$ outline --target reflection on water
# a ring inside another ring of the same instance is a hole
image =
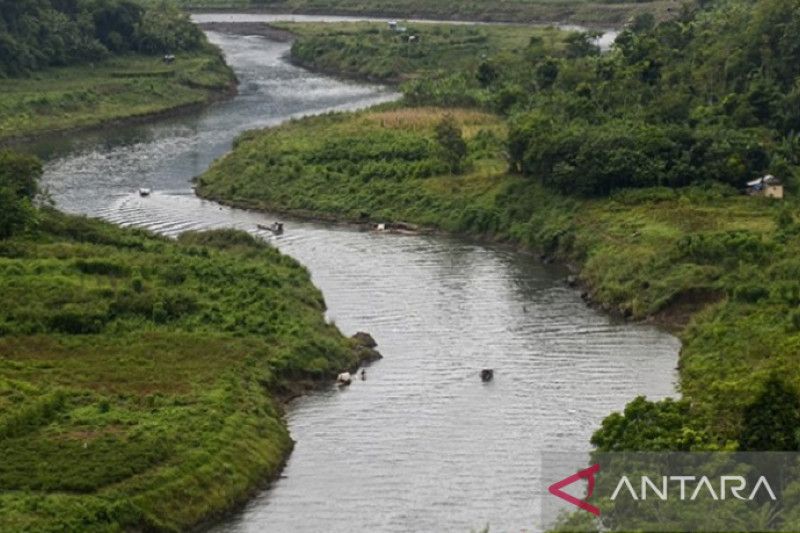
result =
[[[439,237],[383,235],[290,220],[282,237],[267,236],[255,227],[275,217],[223,207],[194,197],[188,180],[229,148],[232,138],[243,129],[273,124],[298,114],[361,106],[395,97],[381,89],[332,81],[289,66],[281,58],[288,46],[254,38],[213,35],[242,81],[241,95],[197,115],[108,133],[78,136],[67,142],[41,144],[34,149],[49,157],[45,180],[61,208],[173,235],[189,229],[235,226],[263,236],[308,266],[330,305],[328,314],[347,335],[361,329],[374,334],[386,359],[368,368],[366,381],[357,381],[347,390],[330,389],[301,398],[290,407],[287,418],[297,445],[282,478],[218,527],[217,531],[340,532],[470,531],[490,524],[493,531],[538,530],[540,453],[544,450],[588,450],[588,438],[604,416],[640,393],[657,399],[672,393],[678,340],[651,327],[618,323],[586,307],[575,292],[560,283],[565,273],[508,250]],[[495,368],[495,381],[483,385],[477,376],[482,366]],[[134,191],[140,186],[153,187],[153,195],[142,199]]]
[[[213,160],[228,151],[235,136],[245,130],[277,124],[295,116],[331,110],[363,107],[397,98],[396,94],[380,88],[334,81],[291,66],[284,59],[290,45],[286,43],[275,43],[256,36],[244,37],[210,33],[211,40],[225,51],[227,60],[235,69],[241,84],[237,98],[215,104],[199,114],[162,121],[155,125],[144,125],[44,141],[31,149],[51,162],[48,166],[47,185],[63,209],[76,212],[92,213],[100,206],[107,206],[113,197],[141,187],[148,187],[158,190],[188,190],[190,178],[203,172]]]

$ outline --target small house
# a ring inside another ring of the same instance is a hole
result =
[[[784,190],[782,182],[779,179],[772,175],[766,175],[762,177],[747,183],[747,193],[752,196],[759,196],[782,199],[784,196]]]
[[[176,58],[174,54],[168,54],[163,56],[163,62],[166,64],[173,64]]]
[[[395,31],[397,30],[397,21],[396,21],[393,20],[388,22],[388,26],[390,30]]]

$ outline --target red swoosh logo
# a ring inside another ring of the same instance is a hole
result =
[[[560,498],[576,506],[597,516],[600,516],[600,509],[561,490],[561,489],[586,477],[588,482],[587,498],[591,497],[595,486],[595,475],[600,469],[600,464],[595,464],[588,468],[580,471],[575,474],[568,477],[551,485],[548,490],[551,494]]]

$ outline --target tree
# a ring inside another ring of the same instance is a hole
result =
[[[38,181],[42,172],[42,167],[38,160],[32,156],[17,154],[4,150],[0,155],[0,238],[6,238],[29,226],[35,220],[35,211],[32,205],[32,201],[38,191]]]
[[[456,122],[452,115],[446,114],[436,126],[436,136],[440,149],[442,158],[449,168],[452,173],[459,173],[463,170],[463,166],[467,153],[467,145],[463,138],[461,129]]]
[[[541,89],[548,89],[552,87],[558,77],[559,71],[559,65],[557,61],[551,58],[550,57],[536,67],[536,79],[537,83]]]
[[[479,82],[483,87],[487,87],[493,83],[497,79],[498,75],[496,68],[488,61],[484,61],[478,66],[477,78]]]
[[[688,401],[668,399],[655,402],[648,401],[645,397],[639,396],[626,406],[623,413],[613,413],[604,419],[600,429],[593,434],[591,442],[600,452],[637,451],[687,451],[707,449],[712,446],[708,436],[695,421]]]
[[[800,427],[800,396],[795,388],[791,386],[774,374],[765,382],[762,390],[754,402],[745,408],[743,415],[743,424],[739,439],[740,449],[744,451],[795,451],[800,449],[797,432]]]
[[[597,55],[601,52],[599,48],[595,43],[596,33],[591,34],[586,32],[573,32],[565,39],[566,45],[566,57],[573,59],[589,56]]]
[[[637,15],[636,15],[629,25],[629,29],[635,33],[643,33],[651,31],[655,26],[655,18],[653,14],[649,13],[642,13]]]

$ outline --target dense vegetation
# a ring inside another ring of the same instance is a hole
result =
[[[397,27],[406,31],[393,30],[386,24],[361,22],[332,24],[320,23],[293,23],[281,22],[272,25],[293,32],[297,37],[291,51],[292,60],[305,67],[352,77],[384,82],[397,83],[411,79],[442,78],[443,65],[448,65],[451,72],[469,72],[482,57],[497,56],[519,63],[531,39],[536,39],[551,54],[561,54],[565,48],[568,33],[552,28],[533,29],[528,26],[474,26],[400,22]]]
[[[324,302],[305,269],[270,246],[242,232],[223,230],[182,235],[177,242],[38,207],[35,192],[40,165],[30,158],[0,152],[0,456],[0,529],[4,531],[74,531],[181,530],[214,516],[238,502],[279,471],[292,445],[274,398],[298,388],[303,383],[328,378],[357,362],[359,349],[323,320]]]
[[[566,22],[608,27],[623,25],[631,17],[641,13],[652,13],[661,18],[668,17],[682,3],[675,0],[506,0],[502,2],[487,0],[474,0],[470,2],[451,0],[433,2],[428,0],[175,0],[184,8],[215,10],[225,9],[238,10],[243,9],[276,13],[302,13],[336,15],[412,18],[419,18],[439,20],[470,20],[521,23]],[[145,0],[156,3],[162,0]]]
[[[182,14],[165,2],[144,9],[139,3],[122,0],[25,0],[17,2],[4,2],[0,11],[0,142],[14,138],[154,114],[205,103],[233,90],[234,77],[218,50],[207,42],[205,35]],[[177,55],[174,63],[166,64],[161,59],[166,52]]]
[[[236,204],[357,220],[415,222],[447,230],[510,240],[578,264],[589,298],[611,312],[638,319],[650,318],[670,326],[681,335],[680,400],[652,403],[640,398],[605,421],[593,440],[600,450],[641,449],[799,449],[795,427],[800,357],[800,226],[795,218],[798,159],[797,93],[800,82],[800,59],[796,39],[800,10],[798,0],[768,0],[755,3],[730,0],[696,12],[686,7],[677,19],[655,25],[652,17],[637,17],[609,53],[600,54],[587,36],[568,36],[555,48],[534,33],[524,47],[451,62],[446,49],[438,69],[427,56],[416,63],[424,75],[414,76],[415,65],[398,56],[396,63],[410,70],[403,88],[407,104],[461,105],[486,111],[393,105],[367,112],[312,118],[241,137],[231,155],[216,163],[198,182],[200,194]],[[345,54],[322,45],[319,57],[330,61],[325,68],[374,67],[357,46],[358,36],[313,27],[300,35],[295,50],[327,33]],[[448,113],[456,119],[467,145],[466,155],[458,169],[447,165],[436,129]],[[782,202],[741,195],[745,181],[769,172],[781,177],[791,195]],[[385,37],[365,28],[360,39],[367,47]],[[767,409],[778,402],[790,407]]]
[[[167,65],[157,58],[139,55],[113,57],[96,64],[49,68],[26,76],[0,80],[0,141],[75,128],[92,126],[116,120],[139,118],[172,111],[185,107],[202,105],[232,91],[235,82],[233,74],[216,51],[180,54],[174,63]]]
[[[201,50],[207,45],[202,32],[189,21],[187,17],[166,2],[155,3],[147,8],[131,0],[16,0],[3,2],[0,12],[0,77],[24,74],[50,66],[58,66],[102,60],[113,54],[132,52],[159,54]]]

